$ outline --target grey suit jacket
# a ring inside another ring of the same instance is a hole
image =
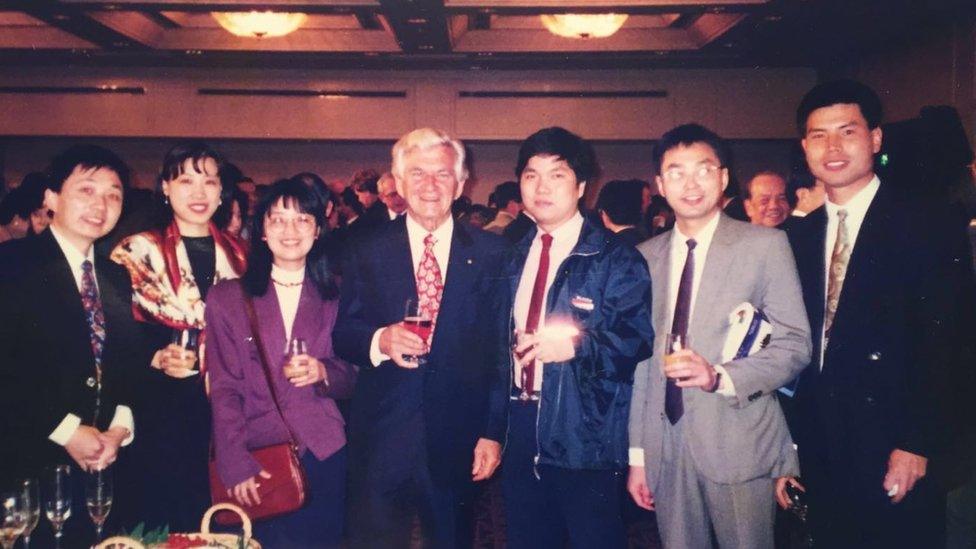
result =
[[[798,375],[809,362],[811,351],[810,331],[792,251],[783,231],[750,225],[722,215],[709,248],[689,327],[690,347],[712,364],[719,364],[729,324],[727,315],[739,304],[746,301],[763,310],[774,327],[769,346],[751,356],[723,364],[735,388],[735,397],[695,389],[684,389],[683,438],[698,471],[708,479],[725,485],[762,477],[800,474],[798,463],[790,434],[774,391]],[[672,230],[637,246],[648,263],[652,281],[652,320],[657,337],[652,358],[637,365],[629,426],[630,448],[643,448],[649,487],[654,491],[658,484],[666,418],[664,413],[665,383],[662,367],[665,334],[669,332],[674,308],[668,297]]]

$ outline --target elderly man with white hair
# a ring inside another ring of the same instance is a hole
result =
[[[467,174],[463,144],[440,131],[424,127],[406,134],[392,148],[392,170],[398,194],[406,201],[406,214],[374,231],[349,251],[343,273],[339,317],[332,337],[337,354],[361,367],[350,415],[350,547],[408,547],[414,516],[419,517],[425,547],[469,547],[470,521],[465,518],[474,482],[489,478],[498,465],[506,429],[509,377],[492,344],[506,327],[494,298],[504,243],[499,237],[452,221],[451,203],[462,194]]]

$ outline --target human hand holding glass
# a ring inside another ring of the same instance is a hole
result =
[[[427,312],[421,306],[419,300],[409,299],[406,303],[403,325],[407,330],[421,338],[427,347],[428,352],[420,355],[404,355],[405,360],[422,365],[426,363],[428,358],[429,348],[433,327],[433,320]]]
[[[307,355],[307,345],[304,339],[299,337],[291,337],[286,345],[285,352],[285,362],[283,368],[284,376],[289,380],[306,374],[308,366]]]

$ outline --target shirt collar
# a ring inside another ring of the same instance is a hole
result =
[[[835,217],[838,210],[843,209],[847,211],[849,217],[862,218],[866,215],[867,210],[870,205],[880,186],[880,180],[876,174],[870,182],[847,202],[843,206],[832,203],[828,197],[825,201],[826,211],[829,218]]]
[[[552,236],[554,245],[558,246],[562,244],[570,243],[574,245],[579,240],[579,236],[583,225],[584,219],[578,210],[571,218],[548,234]],[[543,233],[540,229],[536,236],[536,240],[540,240]]]
[[[418,240],[422,242],[427,234],[433,234],[436,242],[445,242],[449,240],[453,232],[454,224],[453,216],[449,215],[443,223],[433,231],[429,231],[417,222],[408,212],[406,215],[406,223],[408,235],[410,241]]]
[[[53,224],[48,227],[70,265],[76,268],[80,268],[83,262],[87,260],[94,264],[94,245],[89,246],[87,253],[85,255],[63,236],[60,234]]]
[[[672,240],[672,244],[677,243],[684,245],[688,239],[693,238],[696,242],[696,247],[703,249],[707,249],[710,245],[718,225],[721,216],[721,212],[716,212],[712,219],[701,229],[695,237],[688,236],[682,233],[677,224],[675,224]]]

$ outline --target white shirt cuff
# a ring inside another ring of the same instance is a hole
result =
[[[134,420],[132,411],[128,406],[118,405],[117,407],[109,428],[120,427],[127,429],[129,432],[129,436],[123,440],[121,446],[127,446],[133,441],[135,432],[134,429]]]
[[[71,438],[80,425],[81,421],[80,417],[69,413],[64,418],[49,436],[49,440],[61,446],[65,446]]]
[[[716,392],[721,395],[735,397],[736,395],[736,391],[732,379],[728,373],[727,369],[721,365],[714,365],[715,371],[721,375],[719,386]]]
[[[644,467],[645,463],[644,457],[644,452],[643,448],[635,447],[630,447],[628,453],[628,461],[630,466]]]
[[[369,355],[370,360],[373,366],[376,367],[386,360],[390,360],[390,357],[381,352],[379,344],[380,334],[384,328],[379,328],[374,334],[371,340]]]

